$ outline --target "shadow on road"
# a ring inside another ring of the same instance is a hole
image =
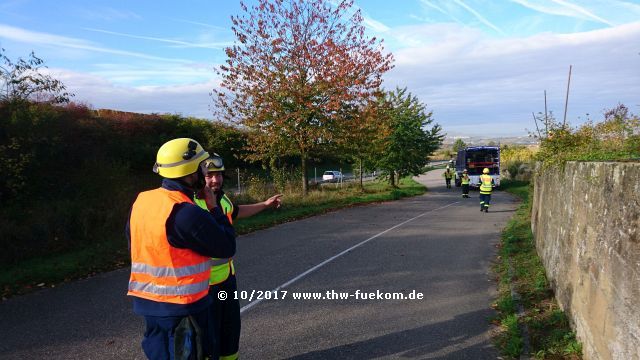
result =
[[[513,213],[517,210],[513,209],[510,209],[506,210],[489,210],[489,213]]]
[[[345,359],[371,359],[388,356],[408,358],[468,359],[495,359],[495,349],[492,348],[486,326],[489,317],[494,314],[489,308],[467,313],[449,320],[412,329],[389,334],[359,342],[337,346],[332,348],[311,352],[288,358],[289,360],[326,359],[336,358]],[[459,334],[460,328],[468,328],[468,324],[475,322],[479,323],[474,332],[452,337],[451,334]]]

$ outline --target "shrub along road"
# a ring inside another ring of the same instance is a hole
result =
[[[493,195],[494,204],[488,214],[480,213],[476,191],[470,199],[461,199],[459,188],[445,189],[440,169],[417,178],[430,189],[426,195],[398,201],[351,208],[281,225],[239,237],[236,264],[240,291],[246,291],[248,297],[255,289],[253,301],[243,300],[243,332],[241,340],[241,356],[245,359],[283,358],[309,359],[320,358],[368,358],[389,357],[495,359],[498,353],[491,344],[488,318],[494,314],[489,306],[495,297],[495,285],[490,279],[489,266],[494,257],[501,230],[517,206],[515,198],[499,191]],[[0,304],[0,317],[5,325],[0,328],[0,359],[42,358],[57,359],[143,359],[140,345],[143,329],[143,320],[132,313],[130,301],[125,295],[129,269],[122,269],[84,280],[10,299]],[[294,291],[333,296],[350,295],[348,299],[294,299]],[[423,298],[407,300],[378,299],[388,293],[423,293]],[[278,288],[287,285],[276,293],[279,299],[255,301],[260,293]],[[373,293],[374,299],[362,299],[364,293]]]

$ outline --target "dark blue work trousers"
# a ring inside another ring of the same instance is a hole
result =
[[[241,329],[240,304],[238,299],[236,299],[237,284],[235,275],[230,274],[228,278],[222,283],[210,286],[209,294],[213,299],[210,312],[210,319],[212,331],[216,335],[217,339],[214,344],[217,353],[222,357],[232,358],[236,357],[239,349],[239,344]],[[225,292],[224,301],[218,296],[221,291]]]
[[[144,336],[142,343],[142,347],[148,359],[153,360],[198,360],[211,355],[211,336],[208,319],[209,313],[209,309],[207,308],[197,313],[189,316],[144,316],[146,325]]]
[[[482,193],[479,195],[480,199],[480,204],[481,210],[484,209],[488,209],[490,205],[491,198],[491,194],[482,194]]]

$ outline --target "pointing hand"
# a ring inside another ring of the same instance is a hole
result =
[[[268,207],[272,207],[279,208],[281,205],[281,200],[280,198],[284,195],[280,194],[277,194],[264,201],[265,206]]]

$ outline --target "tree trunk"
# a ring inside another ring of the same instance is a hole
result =
[[[303,196],[306,196],[308,192],[308,188],[307,167],[307,159],[306,155],[303,151],[301,154],[301,161],[302,181],[302,192]]]
[[[395,171],[391,171],[389,177],[389,181],[391,186],[394,187],[395,187]]]

